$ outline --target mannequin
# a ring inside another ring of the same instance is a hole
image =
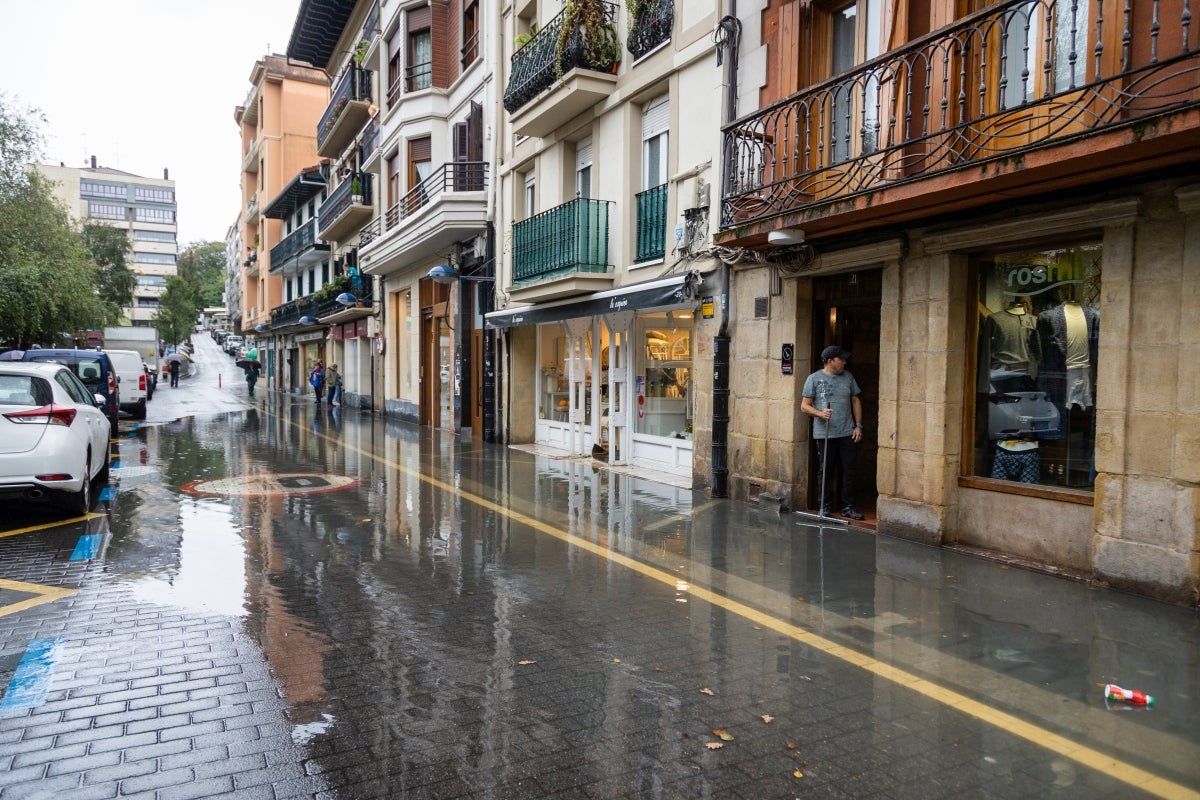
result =
[[[1039,387],[1045,391],[1050,399],[1064,409],[1076,406],[1084,410],[1094,406],[1094,368],[1097,360],[1099,313],[1095,306],[1082,304],[1068,296],[1038,315],[1037,328],[1039,336],[1042,364]]]
[[[1016,372],[1024,372],[1036,378],[1041,355],[1040,341],[1037,332],[1037,321],[1027,310],[1022,299],[1016,297],[1005,310],[989,315],[987,323],[987,330],[991,369],[1004,369]]]

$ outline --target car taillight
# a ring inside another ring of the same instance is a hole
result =
[[[147,388],[147,378],[144,373],[139,376],[139,390],[144,392]]]
[[[52,404],[28,410],[7,413],[3,416],[16,423],[59,424],[70,427],[77,414],[77,410],[70,406],[58,406]]]

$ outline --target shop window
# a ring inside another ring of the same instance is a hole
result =
[[[641,342],[645,350],[637,355],[642,368],[634,378],[634,389],[636,413],[635,431],[641,433],[689,440],[692,435],[693,405],[689,379],[692,366],[692,314],[686,311],[670,311],[638,315],[636,342]]]
[[[1004,252],[974,256],[973,265],[978,284],[977,349],[974,409],[974,449],[970,472],[973,476],[1027,484],[1091,490],[1095,480],[1096,386],[1102,253],[1100,243],[1083,243],[1040,250]]]

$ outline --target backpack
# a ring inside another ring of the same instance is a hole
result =
[[[314,369],[310,374],[310,384],[314,387],[318,387],[321,382],[321,374],[318,369]]]

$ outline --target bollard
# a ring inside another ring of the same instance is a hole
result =
[[[218,372],[218,388],[221,388],[222,384],[222,374]]]

